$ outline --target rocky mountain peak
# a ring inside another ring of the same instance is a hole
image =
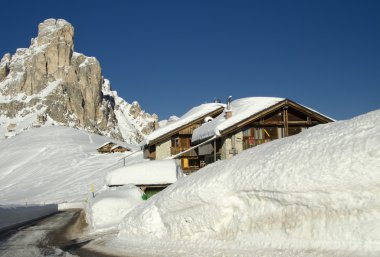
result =
[[[62,43],[72,47],[72,51],[73,49],[74,27],[66,21],[62,19],[48,19],[38,25],[38,32],[37,43],[39,47],[46,44],[55,43]]]
[[[89,131],[125,140],[131,143],[138,143],[150,131],[158,117],[150,115],[141,110],[140,106],[131,105],[127,103],[113,92],[108,81],[103,78],[100,65],[96,58],[74,52],[74,29],[72,25],[63,19],[49,19],[39,24],[38,36],[32,40],[29,48],[17,49],[15,55],[5,54],[0,63],[0,121],[4,127],[15,119],[27,119],[35,122],[32,116],[36,115],[36,121],[41,122],[41,115],[51,122],[74,127],[82,128]]]

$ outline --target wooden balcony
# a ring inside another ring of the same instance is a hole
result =
[[[171,147],[171,155],[175,155],[180,153],[189,149],[189,147],[185,148],[183,147]],[[196,153],[195,149],[193,149],[187,152],[182,155],[184,157],[197,157],[197,153]]]

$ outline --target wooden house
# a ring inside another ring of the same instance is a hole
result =
[[[110,153],[112,148],[116,146],[117,146],[117,144],[112,142],[107,142],[105,143],[98,148],[97,149],[98,152],[101,153]]]
[[[178,158],[181,162],[181,167],[185,173],[189,173],[199,168],[199,162],[197,150],[191,150],[192,145],[191,138],[194,130],[223,112],[225,105],[220,103],[208,103],[193,108],[177,120],[170,123],[163,127],[156,130],[148,136],[143,145],[144,153],[144,158],[148,158],[152,160],[160,160],[183,153]]]
[[[288,99],[263,97],[252,97],[237,100],[227,104],[226,110],[212,121],[206,126],[202,126],[195,130],[193,135],[192,142],[195,145],[199,145],[198,150],[198,157],[201,167],[220,159],[228,159],[245,150],[252,147],[281,138],[291,136],[299,133],[313,126],[335,121],[334,120],[316,111]],[[203,144],[207,140],[211,142]]]
[[[113,146],[110,150],[110,152],[114,153],[117,152],[124,152],[129,151],[131,150],[126,147],[118,145]]]

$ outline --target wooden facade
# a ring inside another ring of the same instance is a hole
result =
[[[152,160],[164,159],[171,156],[176,155],[190,149],[193,145],[191,141],[192,135],[194,130],[199,127],[203,124],[206,117],[210,117],[214,118],[223,112],[224,108],[222,107],[197,119],[174,130],[152,141],[148,144],[144,146],[144,158],[148,158]],[[192,150],[188,151],[177,158],[181,160],[181,166],[182,170],[186,173],[190,173],[199,169],[200,165],[198,156],[198,152],[197,148]]]
[[[333,120],[321,114],[296,103],[288,99],[284,100],[246,118],[220,132],[220,136],[211,141],[206,139],[201,142],[197,142],[197,146],[191,141],[192,135],[194,130],[202,125],[206,116],[200,118],[152,141],[147,145],[144,146],[144,157],[151,159],[162,159],[182,153],[178,158],[181,159],[181,167],[185,173],[190,173],[199,169],[210,163],[220,160],[228,159],[241,152],[252,147],[281,138],[297,134],[315,125],[333,122]],[[222,108],[208,115],[214,118],[223,112]],[[232,109],[231,115],[234,116],[234,110]]]
[[[204,155],[199,157],[200,162],[203,166],[213,162],[219,159],[228,159],[246,149],[281,138],[297,134],[315,125],[333,122],[333,120],[327,117],[289,100],[286,99],[271,107],[253,115],[248,118],[237,123],[221,132],[221,136],[214,140],[212,151]]]

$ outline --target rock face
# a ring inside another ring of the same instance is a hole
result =
[[[0,63],[0,121],[3,128],[13,123],[17,124],[18,129],[25,129],[20,124],[25,122],[30,126],[42,125],[46,122],[74,127],[124,140],[130,143],[137,143],[151,132],[157,122],[157,116],[145,113],[137,103],[129,104],[119,97],[116,92],[112,91],[109,82],[102,77],[100,64],[94,57],[90,57],[74,52],[74,27],[66,21],[61,19],[49,19],[40,24],[37,38],[32,39],[30,48],[24,49],[17,49],[15,55],[5,54]]]

